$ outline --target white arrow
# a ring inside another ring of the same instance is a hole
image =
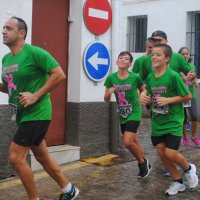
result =
[[[97,52],[91,56],[88,60],[89,63],[97,70],[98,70],[98,64],[101,65],[108,65],[108,59],[100,58],[98,58],[98,56],[99,52]]]
[[[89,8],[89,16],[92,17],[103,19],[108,20],[108,14],[110,14],[106,11],[101,10],[93,8]]]

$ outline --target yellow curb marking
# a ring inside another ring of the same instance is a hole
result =
[[[15,178],[8,181],[2,182],[0,182],[0,190],[9,188],[17,186],[22,184],[20,179],[19,178],[15,179]],[[82,162],[77,162],[79,163],[75,163],[70,165],[65,166],[61,166],[61,168],[63,172],[72,170],[76,169],[90,165],[90,164]],[[36,181],[44,177],[47,177],[48,175],[45,171],[43,172],[34,174],[34,177],[35,181]]]
[[[88,166],[94,163],[101,162],[106,162],[111,159],[117,157],[118,157],[118,155],[110,154],[96,158],[91,158],[83,159],[83,162],[79,161],[81,162],[74,163],[70,165],[65,166],[61,166],[61,168],[63,172],[73,170],[84,167]],[[15,178],[4,182],[0,182],[0,190],[9,188],[17,186],[22,184],[20,179],[19,178]],[[37,171],[34,175],[34,177],[35,181],[36,181],[44,177],[47,177],[48,175],[45,171],[43,172],[37,173]]]
[[[118,155],[113,154],[110,154],[96,158],[90,158],[82,159],[82,161],[93,164],[94,163],[102,162],[108,160],[112,159],[113,158],[118,157]]]

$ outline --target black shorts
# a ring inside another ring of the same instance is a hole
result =
[[[156,146],[157,144],[164,143],[167,148],[177,150],[179,149],[180,142],[181,140],[181,136],[176,136],[169,134],[165,134],[167,135],[159,136],[151,136],[151,139],[153,146]]]
[[[137,130],[139,126],[140,122],[141,121],[128,121],[127,123],[119,125],[121,126],[121,131],[123,135],[125,131],[136,133],[137,133]]]
[[[50,120],[36,120],[38,121],[34,121],[22,122],[19,126],[14,136],[13,141],[14,142],[19,145],[24,146],[39,146],[43,139],[44,139],[47,132],[50,124]]]

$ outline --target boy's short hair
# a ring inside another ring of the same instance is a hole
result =
[[[162,48],[164,51],[165,57],[170,57],[171,60],[172,54],[172,49],[169,45],[165,44],[156,44],[156,46],[155,44],[153,48]]]
[[[124,51],[120,52],[120,54],[118,55],[118,59],[120,56],[128,55],[130,59],[131,64],[133,60],[133,58],[132,54],[128,51]]]

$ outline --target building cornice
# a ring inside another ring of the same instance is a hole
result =
[[[148,2],[153,1],[159,1],[157,0],[122,0],[122,3],[125,4],[138,3],[147,2],[150,1]]]

